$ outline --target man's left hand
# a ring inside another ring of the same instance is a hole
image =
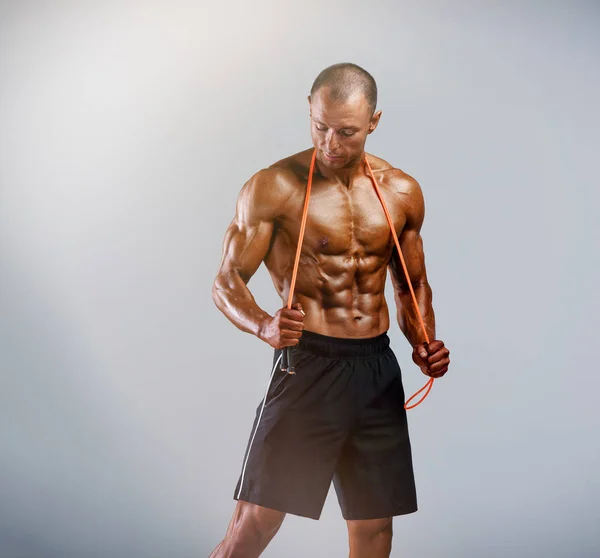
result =
[[[434,378],[441,378],[448,370],[450,361],[449,356],[449,351],[445,346],[443,342],[439,340],[432,340],[429,344],[424,343],[414,346],[412,357],[414,362],[418,365],[423,373],[428,376]]]

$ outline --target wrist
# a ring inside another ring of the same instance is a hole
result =
[[[256,325],[255,336],[261,340],[266,342],[266,330],[269,323],[272,318],[269,314],[265,313],[257,320]]]

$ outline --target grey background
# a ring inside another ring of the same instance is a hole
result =
[[[440,338],[452,349],[451,369],[423,405],[409,414],[421,511],[396,520],[393,556],[444,557],[596,557],[600,555],[598,319],[598,194],[600,9],[597,2],[286,2],[1,2],[0,25],[0,556],[4,558],[187,558],[207,556],[223,534],[234,506],[232,498],[254,414],[270,371],[271,349],[235,328],[212,306],[211,286],[221,255],[221,243],[241,185],[257,170],[310,145],[306,96],[316,73],[329,64],[349,60],[365,66],[378,80],[383,120],[366,147],[417,178],[423,187],[427,211],[423,237]],[[332,489],[320,522],[289,516],[264,557],[346,556],[346,530]],[[410,360],[410,348],[395,323],[390,333],[410,394],[426,381]],[[249,283],[260,304],[271,313],[280,306],[264,269]]]

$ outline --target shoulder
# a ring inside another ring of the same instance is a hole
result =
[[[421,186],[415,178],[384,160],[367,153],[368,160],[381,187],[385,189],[393,195],[398,197],[405,209],[407,220],[407,227],[419,229],[424,219],[425,208],[424,205],[424,198]]]
[[[237,210],[241,213],[251,213],[258,218],[275,218],[279,216],[287,202],[299,191],[299,186],[308,175],[308,168],[310,161],[306,164],[303,155],[307,152],[302,152],[276,162],[270,166],[262,169],[255,173],[244,185],[240,193]]]
[[[254,174],[242,189],[248,192],[257,202],[267,202],[271,200],[278,202],[288,199],[298,191],[299,187],[305,184],[309,171],[312,148],[280,160]]]
[[[411,196],[422,197],[422,191],[420,186],[416,179],[402,170],[393,166],[393,165],[383,159],[367,153],[367,159],[379,184],[383,187],[391,191],[396,194],[405,194]]]

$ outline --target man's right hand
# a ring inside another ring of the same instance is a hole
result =
[[[302,336],[304,313],[300,304],[296,302],[290,310],[286,307],[279,310],[262,325],[261,330],[260,338],[271,346],[276,349],[281,349],[285,347],[298,345],[300,337]]]

